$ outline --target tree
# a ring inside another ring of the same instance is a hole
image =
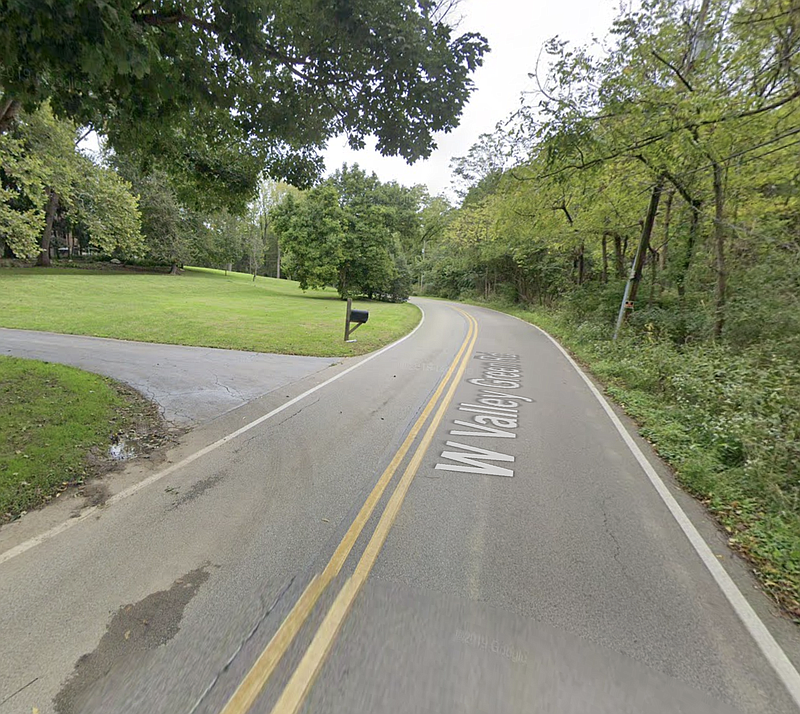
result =
[[[75,150],[75,126],[54,117],[47,104],[31,114],[21,113],[13,130],[0,137],[0,236],[14,255],[24,259],[38,256],[39,265],[50,265],[50,252],[57,216],[61,215],[84,236],[85,241],[101,252],[134,255],[142,249],[137,201],[131,192],[131,187],[111,169],[97,165]]]
[[[310,191],[299,200],[290,194],[270,214],[272,225],[286,251],[286,263],[291,277],[300,281],[303,289],[335,284],[341,297],[362,295],[403,300],[409,296],[411,277],[401,243],[402,235],[418,231],[418,191],[401,187],[394,183],[382,184],[374,174],[368,175],[357,166],[349,167],[345,165],[319,187]]]
[[[47,103],[35,112],[21,114],[14,131],[0,137],[2,200],[0,211],[0,229],[5,235],[5,240],[18,257],[31,257],[38,253],[38,265],[50,265],[50,245],[56,213],[60,204],[69,202],[78,173],[79,157],[75,150],[75,126],[55,118]]]
[[[402,252],[402,242],[414,241],[419,231],[418,203],[419,191],[403,187],[393,182],[382,184],[374,173],[369,175],[356,165],[349,167],[345,164],[327,180],[337,191],[345,223],[341,262],[339,266],[338,290],[343,297],[359,294],[370,296],[390,296],[394,299],[407,299],[408,291],[393,292],[392,287],[411,283],[406,261],[398,259]]]
[[[460,165],[465,198],[438,250],[430,256],[434,284],[451,296],[463,290],[547,303],[560,299],[576,317],[594,315],[610,321],[613,291],[618,305],[622,287],[617,281],[632,267],[634,238],[640,243],[632,285],[643,285],[632,318],[634,330],[647,326],[649,335],[667,336],[680,343],[710,338],[742,344],[788,326],[796,304],[791,288],[796,282],[799,176],[797,170],[798,118],[800,111],[800,39],[796,0],[730,2],[723,0],[679,3],[647,0],[634,12],[623,13],[613,26],[611,39],[588,48],[573,48],[557,40],[547,44],[554,64],[525,113],[541,112],[526,132],[483,138]],[[487,175],[480,171],[487,148],[519,140],[518,160]],[[784,339],[776,349],[785,350],[792,341]]]
[[[288,271],[292,279],[299,281],[301,289],[320,288],[336,283],[343,254],[343,218],[338,195],[334,187],[329,184],[324,184],[309,191],[299,198],[290,193],[286,195],[281,203],[271,211],[270,216],[273,227],[286,251]]]
[[[73,222],[79,224],[90,245],[108,255],[118,254],[124,257],[137,257],[144,253],[144,241],[141,232],[141,218],[138,198],[132,194],[132,186],[110,168],[93,164],[87,157],[80,157],[81,173],[75,184],[73,196],[74,215]]]
[[[5,250],[22,259],[35,257],[40,251],[40,240],[45,224],[45,183],[47,179],[47,169],[41,156],[27,149],[24,135],[21,131],[16,134],[0,135],[0,240]]]
[[[303,185],[317,177],[321,169],[320,149],[333,134],[346,133],[352,146],[361,147],[369,135],[377,136],[377,149],[387,155],[400,155],[411,161],[428,156],[435,145],[434,133],[454,128],[472,89],[470,77],[489,48],[484,38],[471,32],[457,37],[437,4],[424,0],[353,0],[345,4],[313,0],[266,2],[259,0],[192,0],[178,5],[157,0],[109,0],[100,4],[86,0],[67,0],[56,5],[44,0],[23,3],[4,2],[0,8],[0,43],[4,49],[0,67],[0,132],[7,131],[21,106],[30,110],[49,98],[56,113],[106,134],[116,151],[140,155],[145,173],[154,167],[173,168],[188,180],[228,187],[232,196],[249,194],[262,167],[272,177]]]
[[[172,273],[177,274],[178,268],[184,264],[190,255],[191,224],[189,220],[190,216],[185,207],[181,205],[165,174],[161,172],[155,172],[149,175],[135,177],[134,188],[139,194],[139,200],[142,218],[142,231],[144,235],[146,255],[152,260],[170,264]]]
[[[270,213],[283,199],[287,195],[291,193],[297,194],[297,189],[285,183],[276,181],[262,175],[258,183],[256,196],[249,206],[249,211],[251,219],[256,228],[253,240],[258,236],[258,240],[262,246],[262,253],[268,254],[274,260],[268,267],[268,275],[273,264],[275,267],[274,277],[281,278],[281,249],[278,237],[270,225]]]

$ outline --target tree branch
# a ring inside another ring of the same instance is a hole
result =
[[[187,24],[193,27],[211,32],[217,32],[216,26],[212,23],[186,14],[180,9],[170,13],[163,13],[159,12],[148,14],[142,14],[136,11],[131,14],[132,18],[135,22],[139,22],[152,27],[160,27],[178,24]]]
[[[541,180],[560,174],[571,169],[580,170],[587,169],[625,155],[633,155],[637,158],[642,158],[633,153],[665,139],[669,136],[683,130],[695,131],[701,127],[714,125],[734,120],[755,116],[780,107],[800,97],[800,88],[785,97],[773,103],[752,110],[744,111],[718,118],[689,123],[672,128],[659,134],[644,138],[609,154],[587,162],[566,165],[557,170],[529,177],[522,177],[510,172],[512,177],[519,181]]]
[[[637,158],[652,171],[658,175],[660,179],[665,179],[671,183],[686,202],[693,208],[698,206],[702,203],[697,199],[693,198],[681,181],[669,171],[663,168],[659,169],[655,167],[642,155],[637,155]]]
[[[660,56],[655,50],[650,51],[654,57],[661,62],[671,69],[676,75],[679,79],[690,92],[694,92],[694,89],[688,81],[682,74],[679,69],[665,59]]]
[[[82,141],[93,131],[93,125],[89,124],[87,129],[86,130],[75,142],[75,147],[79,146]]]

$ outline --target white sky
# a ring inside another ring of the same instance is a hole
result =
[[[485,58],[484,65],[472,76],[476,87],[464,112],[459,126],[451,134],[438,134],[438,147],[429,159],[410,166],[399,157],[383,157],[374,150],[351,151],[343,138],[331,140],[325,155],[327,173],[341,167],[342,163],[358,163],[362,169],[375,172],[382,181],[396,181],[405,185],[426,184],[432,194],[449,193],[450,179],[449,163],[452,158],[465,155],[481,134],[492,132],[497,122],[503,120],[518,107],[521,91],[533,89],[533,83],[527,75],[534,71],[541,47],[547,40],[556,35],[575,44],[584,44],[591,41],[592,36],[604,37],[618,12],[619,0],[463,0],[457,11],[464,18],[457,32],[478,31],[488,39],[491,51]]]

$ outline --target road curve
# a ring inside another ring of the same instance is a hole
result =
[[[28,543],[0,562],[0,712],[166,712],[223,714],[309,712],[688,712],[797,713],[792,691],[800,639],[792,624],[778,618],[696,504],[673,487],[668,472],[638,438],[628,444],[582,376],[547,336],[521,321],[484,309],[420,299],[427,318],[412,336],[355,368],[341,364],[246,405],[190,433],[165,463],[133,469],[120,483],[147,483],[83,510],[72,525],[35,540],[0,538],[0,551]],[[689,541],[687,527],[706,540],[702,547]],[[643,450],[649,476],[630,446]]]

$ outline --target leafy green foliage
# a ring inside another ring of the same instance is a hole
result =
[[[362,146],[367,135],[375,135],[380,152],[413,160],[430,155],[436,133],[454,128],[472,89],[470,78],[488,49],[485,39],[473,33],[455,36],[450,25],[427,0],[355,0],[344,5],[316,0],[264,3],[259,0],[191,0],[185,3],[71,0],[54,5],[46,0],[5,2],[0,20],[2,106],[14,101],[30,109],[49,98],[58,113],[100,130],[120,153],[136,154],[145,174],[156,168],[167,169],[223,199],[248,198],[261,171],[301,186],[316,178],[321,170],[320,147],[333,135],[346,132],[352,146]]]
[[[68,123],[57,121],[46,104],[37,112],[21,116],[13,132],[0,135],[0,237],[19,258],[32,258],[40,252],[39,243],[45,224],[45,211],[49,193],[54,190],[63,202],[69,202],[79,171],[79,158],[74,149],[75,128]]]
[[[729,544],[754,562],[767,590],[792,614],[800,618],[800,378],[796,362],[771,352],[765,345],[752,346],[744,352],[723,344],[678,344],[647,334],[629,334],[615,342],[610,339],[611,326],[575,318],[573,311],[530,309],[493,304],[497,307],[540,326],[555,336],[605,384],[607,392],[638,422],[640,432],[675,469],[679,481],[714,512],[728,535]]]
[[[164,173],[157,172],[141,178],[137,183],[142,214],[142,227],[146,242],[148,256],[153,259],[181,266],[187,259],[189,254],[189,229],[187,212],[179,202]]]
[[[286,271],[291,278],[298,281],[301,289],[320,288],[336,283],[338,267],[342,259],[342,242],[343,238],[342,213],[335,189],[328,184],[313,189],[300,199],[290,195],[270,213],[271,221],[287,254]]]
[[[139,201],[133,194],[131,185],[119,177],[117,173],[109,168],[94,165],[91,161],[82,157],[81,163],[84,172],[75,183],[73,204],[75,208],[76,221],[82,225],[90,245],[109,255],[116,254],[135,257],[143,252],[144,243],[140,228],[140,218]]]
[[[68,122],[57,120],[47,104],[32,114],[22,113],[12,131],[0,135],[0,238],[17,258],[31,258],[40,253],[48,201],[51,194],[56,194],[63,227],[80,234],[86,245],[102,252],[134,256],[142,250],[138,205],[130,185],[109,168],[97,165],[75,150],[75,127]]]
[[[45,225],[44,206],[44,191],[45,171],[40,159],[36,155],[26,151],[22,140],[10,134],[0,135],[0,242],[4,243],[13,254],[21,258],[32,258],[39,253],[39,239]]]
[[[381,184],[374,174],[369,176],[356,166],[349,168],[345,165],[328,180],[299,199],[290,195],[270,213],[271,222],[286,253],[286,272],[299,281],[303,289],[335,284],[342,298],[365,294],[369,297],[387,297],[395,301],[408,299],[411,276],[402,248],[402,242],[413,243],[419,230],[417,210],[417,191],[394,184]]]
[[[537,311],[529,318],[558,333],[608,386],[609,392],[642,424],[642,431],[677,469],[680,480],[711,506],[737,546],[757,564],[765,583],[793,613],[800,615],[800,494],[797,490],[800,436],[800,304],[800,176],[797,166],[800,40],[795,0],[749,0],[735,4],[714,0],[694,4],[648,0],[618,18],[607,41],[581,49],[555,39],[546,46],[552,68],[528,106],[528,131],[499,127],[494,136],[481,138],[469,155],[455,163],[464,199],[428,260],[430,287],[445,296],[501,302],[508,309],[517,302]],[[631,283],[639,289],[618,342],[609,339],[640,238],[645,237],[643,269]],[[504,147],[517,142],[508,165],[488,155],[487,147]],[[653,195],[659,196],[652,234],[642,234]]]

